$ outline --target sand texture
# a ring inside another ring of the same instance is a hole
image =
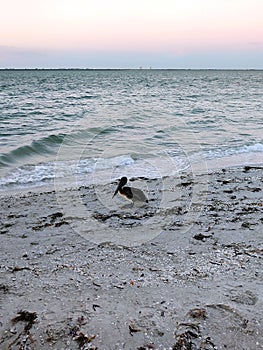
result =
[[[262,265],[263,239],[263,212],[262,167],[248,167],[221,169],[205,175],[193,176],[186,175],[160,180],[137,179],[133,183],[147,183],[149,202],[147,206],[127,207],[111,197],[116,186],[84,187],[65,191],[55,190],[17,194],[1,194],[0,304],[0,349],[17,349],[21,350],[42,349],[133,349],[171,349],[175,350],[218,349],[254,350],[263,348],[263,292]]]

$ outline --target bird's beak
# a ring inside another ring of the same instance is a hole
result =
[[[116,194],[117,194],[120,187],[120,185],[118,185],[116,190],[115,193],[114,193],[112,198],[114,198]]]
[[[118,187],[115,192],[116,193],[114,193],[112,198],[116,197],[115,196],[118,192]]]

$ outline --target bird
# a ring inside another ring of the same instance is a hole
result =
[[[127,177],[122,177],[120,180],[116,190],[112,198],[114,198],[117,193],[126,199],[126,200],[134,202],[141,202],[148,203],[148,200],[146,196],[143,191],[137,188],[126,186],[124,185],[126,185],[128,181]]]

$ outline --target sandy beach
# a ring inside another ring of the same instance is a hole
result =
[[[177,178],[167,178],[163,180],[134,179],[134,183],[145,182],[148,187],[149,206],[127,208],[117,201],[112,202],[112,193],[116,185],[96,187],[81,187],[65,191],[59,189],[53,190],[1,195],[0,318],[0,349],[68,349],[141,349],[205,350],[220,349],[254,350],[263,348],[263,286],[262,282],[263,222],[262,183],[263,175],[261,166],[246,166],[218,170],[193,177],[183,174]]]

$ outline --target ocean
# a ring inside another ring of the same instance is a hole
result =
[[[197,168],[202,171],[222,167],[263,163],[263,71],[179,70],[141,70],[0,70],[0,192],[24,189],[28,190],[45,186],[53,186],[55,180],[69,188],[97,183],[107,184],[123,176],[131,177],[158,178],[178,174],[183,171],[195,172]]]

